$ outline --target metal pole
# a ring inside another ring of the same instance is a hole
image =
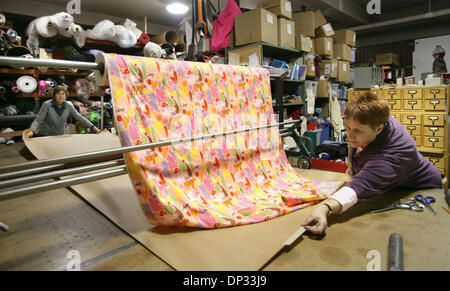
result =
[[[14,165],[6,166],[0,168],[0,173],[15,171],[22,169],[26,169],[64,163],[70,163],[97,158],[126,153],[136,151],[171,145],[174,145],[182,143],[208,139],[223,136],[231,135],[244,132],[248,132],[261,129],[266,129],[272,127],[296,123],[300,122],[299,120],[288,122],[273,124],[245,129],[224,132],[192,137],[153,143],[141,145],[131,146],[100,151],[85,153],[63,157],[28,162]]]
[[[82,176],[61,180],[56,181],[44,184],[31,186],[24,188],[15,189],[3,192],[0,193],[0,201],[32,194],[39,192],[44,192],[50,190],[89,182],[112,177],[128,173],[125,165],[123,167],[109,171],[103,172]]]
[[[0,175],[0,181],[7,180],[7,179],[16,178],[24,176],[31,175],[37,173],[47,172],[48,171],[62,169],[65,167],[62,163],[61,165],[54,165],[29,169],[21,171],[12,172],[1,174]]]
[[[71,69],[90,70],[98,70],[102,71],[105,65],[91,62],[66,61],[64,60],[46,59],[31,59],[16,57],[8,57],[0,56],[0,65],[22,65],[26,67],[40,67],[38,66],[57,68]]]
[[[105,162],[84,166],[60,170],[44,173],[23,177],[18,178],[0,182],[0,188],[5,188],[28,183],[45,180],[46,179],[67,176],[75,174],[88,172],[100,169],[103,169],[123,165],[124,163],[124,159],[118,160]]]

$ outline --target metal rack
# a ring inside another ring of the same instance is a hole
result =
[[[300,120],[267,125],[210,134],[152,143],[143,145],[130,146],[49,159],[33,161],[14,165],[5,166],[0,168],[0,200],[3,200],[32,194],[53,189],[65,187],[120,175],[128,173],[124,163],[123,154],[135,151],[150,149],[183,143],[214,138],[222,136],[226,136],[263,129],[267,129],[273,127],[281,127],[280,133],[282,137],[290,136],[295,134],[294,130],[299,126]],[[21,64],[29,67],[46,66],[56,68],[94,70],[102,72],[105,70],[104,65],[95,63],[40,59],[30,59],[7,57],[0,57],[0,65],[16,65]],[[98,169],[103,171],[84,175],[31,186],[24,186],[27,184],[49,178],[58,178],[70,175],[88,172],[97,171]],[[286,125],[292,125],[285,129]],[[17,187],[13,189],[8,189],[12,187]]]

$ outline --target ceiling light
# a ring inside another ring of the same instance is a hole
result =
[[[167,6],[166,8],[170,13],[175,14],[184,14],[189,10],[188,6],[185,5],[180,3],[176,3],[168,5]]]

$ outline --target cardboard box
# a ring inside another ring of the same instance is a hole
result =
[[[334,42],[336,44],[344,43],[353,47],[356,46],[356,34],[355,32],[351,30],[346,29],[344,30],[337,30],[333,36]]]
[[[262,45],[255,45],[253,46],[249,46],[241,48],[234,49],[232,50],[228,50],[228,64],[233,65],[241,65],[258,66],[262,66]]]
[[[292,19],[295,23],[295,28],[296,34],[305,35],[314,38],[315,34],[314,19],[314,12],[310,11],[306,11],[308,12],[295,13],[293,14]]]
[[[399,65],[399,55],[394,53],[386,53],[384,54],[377,54],[376,57],[376,65],[383,65],[394,64]]]
[[[233,28],[229,35],[229,48],[234,48],[235,46],[235,29]]]
[[[271,12],[280,17],[283,17],[288,19],[292,19],[292,6],[291,1],[285,0],[268,0],[264,2],[259,4],[258,3],[258,8],[263,8]]]
[[[315,30],[315,36],[316,38],[325,36],[327,37],[331,36],[335,34],[333,29],[331,25],[332,24],[326,23],[328,24],[325,24],[316,29]]]
[[[342,44],[334,44],[333,46],[333,50],[334,58],[338,60],[352,61],[351,60],[351,54],[352,52],[351,47],[345,44],[341,43]]]
[[[350,82],[350,63],[347,61],[338,61],[338,72],[337,76],[336,81],[341,82]]]
[[[321,11],[322,10],[317,10],[315,11],[314,12],[314,29],[316,29],[321,26],[327,23],[327,22]]]
[[[235,17],[235,45],[238,46],[262,41],[278,46],[278,24],[276,15],[262,8],[259,8],[254,10],[239,14]]]
[[[332,60],[322,60],[320,64],[320,69],[321,77],[323,74],[323,76],[331,78],[336,78],[338,73],[338,61],[334,59],[330,59]]]
[[[314,61],[310,60],[306,60],[305,63],[306,67],[307,65],[306,76],[311,77],[316,77],[315,66]]]
[[[315,53],[319,55],[323,55],[333,57],[333,39],[330,37],[321,37],[315,39]]]
[[[301,35],[297,34],[295,40],[296,38],[296,49],[299,50],[307,52],[311,52],[312,46],[312,42],[310,37],[309,36]]]
[[[315,40],[311,38],[310,41],[311,47],[311,49],[310,53],[315,54],[316,50],[315,49]]]
[[[279,18],[278,21],[278,45],[281,47],[289,48],[291,49],[295,49],[295,22],[291,20],[288,20],[284,18]]]
[[[316,97],[330,97],[330,90],[329,90],[331,86],[330,81],[328,80],[319,79],[318,82],[317,92]]]

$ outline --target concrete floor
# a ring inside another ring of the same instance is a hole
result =
[[[173,270],[173,269],[83,200],[68,187],[23,197],[0,201],[0,221],[10,226],[10,230],[6,232],[0,231],[0,270],[64,270],[73,266],[78,258],[72,254],[80,254],[80,270]],[[431,190],[426,194],[432,194],[438,201],[433,205],[438,215],[434,216],[426,211],[422,213],[399,210],[376,214],[369,214],[369,209],[376,209],[401,197],[414,195],[412,190],[400,190],[369,203],[362,203],[344,214],[330,218],[327,234],[319,238],[312,236],[304,235],[288,249],[277,254],[265,265],[264,270],[365,270],[373,266],[369,254],[378,252],[381,270],[387,270],[389,234],[396,232],[403,236],[404,244],[405,270],[450,270],[449,261],[450,226],[449,215],[441,207],[445,205],[441,190]],[[22,162],[33,158],[22,142],[9,146],[0,145],[0,163],[4,165]],[[330,180],[345,178],[343,174],[313,170],[298,170],[304,176]]]

